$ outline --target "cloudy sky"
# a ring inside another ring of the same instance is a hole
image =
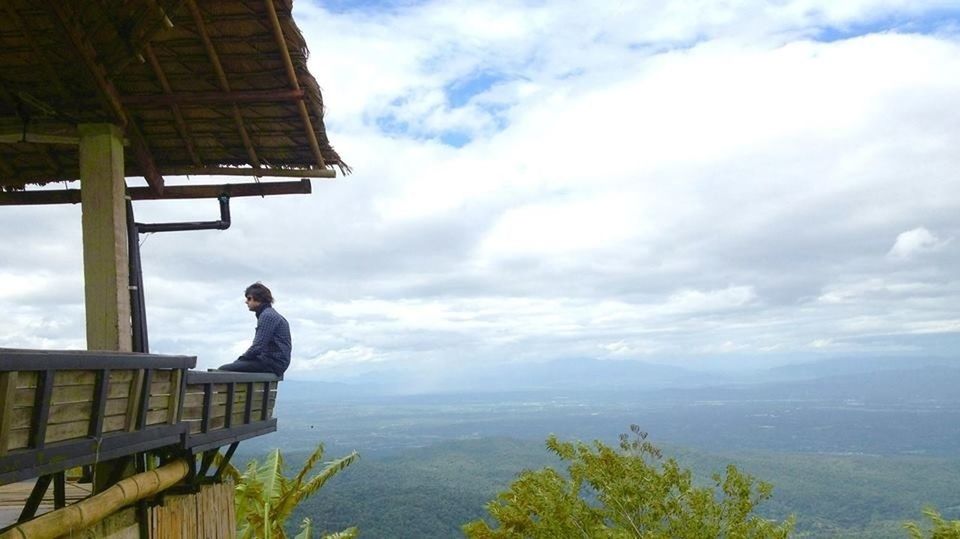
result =
[[[833,0],[619,2],[489,1],[392,2],[296,0],[295,15],[311,49],[310,67],[324,91],[330,140],[356,172],[334,181],[315,181],[313,195],[233,200],[233,226],[229,231],[156,234],[142,238],[152,352],[198,355],[202,369],[229,361],[245,348],[253,334],[253,317],[243,307],[242,288],[259,279],[270,286],[294,330],[293,378],[343,379],[367,371],[452,372],[475,365],[581,358],[648,361],[700,367],[773,364],[804,359],[856,356],[955,357],[960,335],[960,7],[957,1]],[[84,348],[79,207],[3,208],[0,223],[6,233],[0,249],[0,347]],[[143,202],[135,206],[139,222],[216,219],[216,202]]]

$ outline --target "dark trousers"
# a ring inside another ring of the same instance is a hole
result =
[[[273,370],[259,361],[253,360],[239,359],[235,361],[218,367],[218,370],[236,372],[258,372],[276,374]]]

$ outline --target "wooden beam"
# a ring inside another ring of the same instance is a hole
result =
[[[300,90],[298,79],[290,57],[289,52],[279,20],[273,0],[265,0],[275,40],[282,56],[289,83],[294,90]],[[317,138],[304,101],[300,100],[297,105],[303,126],[307,136],[308,142],[316,160],[317,166],[321,169],[325,168],[325,162],[320,150]]]
[[[167,92],[163,95],[146,94],[122,96],[122,103],[129,106],[145,108],[184,105],[224,105],[246,103],[272,103],[280,101],[301,101],[304,97],[304,91],[298,90],[235,91],[209,92],[177,93]]]
[[[229,176],[303,178],[331,179],[336,177],[336,171],[329,169],[281,169],[238,167],[207,167],[198,169],[185,167],[175,167],[164,170],[166,174],[172,176]]]
[[[224,194],[232,198],[238,197],[284,195],[291,194],[310,194],[312,190],[311,183],[307,178],[300,181],[246,183],[240,184],[166,186],[163,195],[159,196],[150,188],[138,187],[127,187],[127,196],[134,200],[197,199],[216,198]],[[67,189],[63,190],[40,190],[5,192],[0,192],[0,206],[19,205],[76,204],[81,202],[81,192],[77,189]]]
[[[216,50],[207,32],[203,17],[196,4],[195,0],[186,0],[187,4],[204,46],[206,53],[212,64],[222,91],[231,92],[229,82],[223,69]],[[261,167],[260,162],[247,132],[240,110],[235,103],[232,107],[233,118],[251,164],[256,168]]]
[[[303,179],[301,181],[246,183],[240,184],[206,185],[176,186],[169,186],[170,192],[164,192],[163,199],[187,199],[216,198],[225,194],[232,198],[238,197],[263,196],[294,194],[308,194],[313,191],[309,180]],[[127,190],[133,200],[147,200],[156,199],[149,191],[142,188],[131,188]]]
[[[139,128],[126,111],[121,102],[119,93],[109,78],[105,69],[97,60],[96,50],[78,25],[75,19],[62,2],[51,2],[47,4],[54,12],[62,30],[70,40],[76,54],[84,65],[89,76],[93,79],[99,95],[107,109],[119,126],[125,130],[132,144],[135,156],[142,172],[150,185],[158,194],[162,192],[164,180],[158,171],[151,153]]]

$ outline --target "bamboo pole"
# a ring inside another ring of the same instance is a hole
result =
[[[18,525],[0,534],[0,539],[54,539],[70,532],[87,528],[93,525],[122,508],[174,486],[188,474],[189,466],[185,460],[179,459],[160,468],[126,478],[102,492],[70,506],[47,513],[27,522]]]
[[[287,45],[273,0],[265,0],[266,5],[274,37],[282,57],[290,86],[295,90],[300,91],[298,79],[292,63]],[[325,168],[325,162],[320,150],[317,138],[304,101],[300,100],[297,104],[298,111],[306,133],[311,150],[320,169]]]
[[[208,33],[201,13],[194,0],[187,0],[187,4],[208,57],[216,73],[221,90],[227,92],[231,90],[227,77],[219,58],[218,54]],[[234,121],[248,155],[251,165],[256,168],[260,168],[261,164],[247,132],[243,118],[238,105],[232,104],[232,110]]]
[[[194,166],[202,166],[202,163],[197,153],[190,133],[183,116],[177,103],[173,102],[170,106],[175,122],[178,131]],[[163,70],[149,42],[147,42],[144,51],[154,73],[160,83],[166,97],[173,95],[173,91]]]

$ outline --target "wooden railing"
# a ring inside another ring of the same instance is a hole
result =
[[[191,456],[203,453],[203,473],[219,447],[230,445],[230,455],[240,440],[276,431],[276,420],[272,417],[278,378],[273,374],[189,371],[196,363],[196,357],[146,354],[76,351],[40,351],[0,349],[0,485],[35,477],[42,477],[124,456],[162,449],[169,453]]]
[[[272,415],[276,399],[278,380],[274,375],[257,373],[205,372],[187,371],[185,393],[182,405],[181,422],[187,426],[184,447],[195,453],[215,448],[255,436],[276,431],[276,420]]]

